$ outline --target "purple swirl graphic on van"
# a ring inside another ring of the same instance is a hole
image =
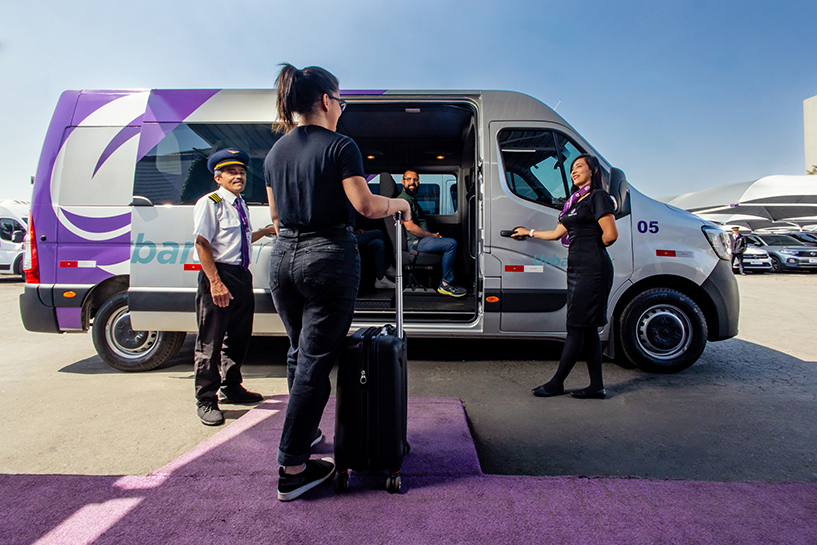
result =
[[[153,90],[150,95],[143,121],[144,123],[138,150],[137,161],[141,159],[168,134],[200,107],[216,94],[220,90]]]
[[[93,174],[95,176],[99,169],[112,154],[130,139],[139,134],[142,115],[141,115],[129,123],[129,126],[123,127],[111,141],[105,149],[99,159],[94,169]]]
[[[131,217],[130,213],[107,217],[92,217],[82,216],[71,212],[63,208],[62,212],[71,224],[84,231],[95,233],[110,233],[121,229],[130,225]]]

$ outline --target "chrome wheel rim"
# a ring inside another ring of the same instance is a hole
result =
[[[687,314],[674,305],[663,304],[652,306],[640,315],[638,322],[637,339],[640,348],[649,356],[657,360],[671,360],[684,353],[692,343],[692,324]]]

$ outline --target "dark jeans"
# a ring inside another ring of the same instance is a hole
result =
[[[219,276],[233,297],[228,307],[218,307],[213,301],[210,291],[210,283],[203,271],[199,271],[196,299],[196,307],[198,330],[194,351],[195,390],[198,403],[217,402],[217,394],[220,387],[228,388],[240,385],[242,381],[240,367],[246,356],[252,332],[254,301],[251,273],[236,265],[216,264]]]
[[[379,230],[370,230],[363,234],[355,234],[356,241],[360,252],[372,252],[374,256],[376,278],[380,279],[384,277],[387,266],[386,262],[385,243],[383,233]]]
[[[270,288],[276,309],[284,324],[291,345],[287,355],[287,375],[289,390],[289,401],[277,457],[278,463],[284,466],[300,465],[309,459],[312,443],[331,390],[329,376],[351,324],[360,276],[360,260],[354,235],[344,232],[329,236],[309,235],[299,236],[283,229],[275,241],[270,258]]]
[[[443,237],[427,237],[417,240],[417,250],[430,253],[442,253],[442,280],[448,284],[452,283],[454,278],[453,267],[456,255],[457,247],[457,243],[454,239]]]

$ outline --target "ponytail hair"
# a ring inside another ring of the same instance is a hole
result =
[[[584,159],[591,172],[590,192],[591,191],[599,189],[603,189],[602,176],[602,170],[599,161],[595,156],[588,154],[581,154],[572,161],[570,171],[572,171],[573,166],[578,159]],[[578,190],[576,184],[572,185],[570,190],[571,194]]]
[[[296,126],[294,115],[312,112],[317,101],[325,94],[331,95],[339,90],[339,84],[337,78],[325,69],[315,66],[311,66],[300,70],[287,63],[283,63],[276,81],[277,91],[277,104],[279,121],[287,133]]]

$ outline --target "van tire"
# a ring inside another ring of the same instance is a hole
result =
[[[178,353],[186,336],[185,332],[132,331],[129,313],[127,292],[119,292],[106,301],[95,315],[92,331],[93,343],[100,357],[113,368],[128,372],[148,371],[157,368]]]
[[[17,274],[25,283],[26,277],[23,264],[23,255],[19,255],[15,261],[12,270],[14,274]]]
[[[698,360],[706,345],[708,331],[705,317],[699,306],[688,296],[676,290],[667,288],[652,288],[641,293],[629,302],[622,313],[619,322],[619,341],[625,358],[645,371],[659,373],[674,373],[686,369]]]

